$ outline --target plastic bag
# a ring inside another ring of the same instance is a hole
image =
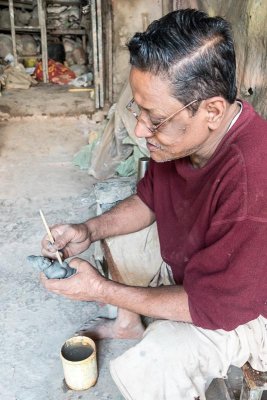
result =
[[[5,58],[9,53],[13,54],[12,39],[10,35],[0,34],[0,58]]]
[[[77,87],[88,87],[92,85],[93,75],[90,71],[89,73],[87,73],[77,77],[76,79],[70,81],[69,84],[74,86]]]
[[[116,171],[122,174],[124,168],[124,172],[127,176],[137,170],[137,149],[135,151],[135,145],[140,152],[141,156],[146,156],[149,154],[147,149],[145,140],[137,138],[134,134],[136,120],[126,108],[126,104],[132,99],[132,91],[128,82],[123,89],[116,106],[115,110],[95,148],[92,156],[91,165],[89,166],[88,173],[96,178],[101,180],[113,177],[116,173]],[[121,163],[128,159],[131,155],[133,157],[129,164],[126,169],[126,164],[118,170],[117,169]],[[133,163],[136,163],[134,168]]]

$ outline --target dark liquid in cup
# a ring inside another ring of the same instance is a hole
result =
[[[86,345],[78,344],[73,344],[69,346],[65,344],[62,348],[61,352],[63,357],[67,360],[69,361],[76,362],[84,360],[90,356],[93,352],[93,350],[90,346]]]

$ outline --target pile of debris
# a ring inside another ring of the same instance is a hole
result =
[[[16,26],[20,26],[24,27],[27,26],[36,27],[39,25],[38,12],[37,2],[35,0],[32,5],[26,4],[25,3],[25,8],[18,8],[14,7],[14,21]],[[11,29],[10,12],[8,7],[5,8],[1,9],[0,16],[0,27],[2,28],[6,28]]]
[[[0,34],[0,88],[11,89],[28,89],[32,85],[37,84],[36,80],[30,76],[30,73],[25,66],[19,63],[15,67],[13,53],[12,40],[10,35]],[[17,54],[22,57],[27,55],[27,60],[28,62],[32,60],[34,64],[38,58],[35,57],[38,51],[38,46],[34,38],[30,35],[16,35]]]
[[[58,29],[62,30],[71,29],[80,29],[80,20],[81,18],[79,5],[48,5],[47,10],[47,29]]]
[[[16,35],[16,45],[17,55],[22,57],[25,56],[36,56],[40,51],[40,41],[38,36],[26,34]],[[12,54],[13,52],[12,39],[10,35],[0,34],[0,57],[5,58],[7,54],[11,53]]]
[[[11,89],[29,89],[30,86],[38,84],[37,83],[37,81],[31,76],[27,73],[23,65],[19,64],[15,66],[9,63],[6,63],[6,65],[2,64],[0,64],[0,89],[4,88],[8,90]]]

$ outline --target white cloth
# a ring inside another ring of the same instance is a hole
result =
[[[138,344],[110,363],[111,374],[117,386],[126,400],[192,400],[196,399],[205,400],[205,393],[209,385],[214,378],[221,378],[226,376],[229,366],[234,365],[240,367],[247,361],[251,362],[252,367],[259,370],[267,370],[267,319],[261,317],[229,332],[222,330],[206,330],[187,323],[160,320],[153,323],[146,330],[143,338]]]

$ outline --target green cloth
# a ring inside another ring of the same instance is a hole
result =
[[[81,169],[89,169],[87,168],[91,165],[91,161],[94,149],[97,143],[98,138],[97,138],[90,144],[86,145],[81,148],[79,152],[74,155],[73,161],[74,165],[78,166]]]
[[[116,169],[116,173],[120,176],[124,176],[125,177],[133,175],[137,173],[138,169],[138,164],[139,158],[146,156],[146,154],[140,150],[140,149],[135,143],[129,135],[128,137],[127,137],[123,140],[123,144],[132,144],[133,146],[133,151],[131,155],[125,160],[124,160],[120,163]]]
[[[145,156],[148,155],[141,151],[139,147],[135,143],[129,135],[123,140],[123,144],[129,144],[133,146],[133,150],[130,156],[126,159],[120,162],[118,166],[115,171],[119,176],[126,177],[136,174],[138,169],[138,159]],[[81,169],[87,169],[90,167],[93,154],[95,148],[99,142],[99,136],[90,144],[86,145],[81,148],[79,152],[75,154],[73,159],[73,163]]]

